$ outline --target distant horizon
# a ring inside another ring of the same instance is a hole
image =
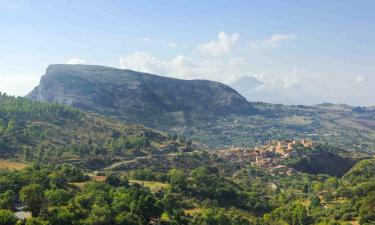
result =
[[[163,0],[155,2],[144,0],[133,0],[125,1],[117,0],[105,1],[95,0],[88,2],[83,0],[47,2],[40,0],[5,0],[0,3],[0,85],[0,91],[13,95],[22,96],[28,93],[37,84],[46,67],[51,64],[89,64],[120,68],[185,79],[203,79],[217,81],[231,85],[241,77],[250,76],[263,83],[245,92],[246,97],[255,95],[255,99],[273,103],[313,105],[323,102],[341,103],[350,105],[375,106],[375,69],[373,65],[375,58],[375,2],[368,0],[359,2],[347,0],[336,2],[329,2],[321,0],[310,2],[272,0],[267,2],[258,0],[220,1],[213,2],[208,0],[193,2]]]

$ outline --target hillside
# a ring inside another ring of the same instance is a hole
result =
[[[349,184],[357,184],[363,182],[373,182],[375,177],[375,161],[374,159],[370,159],[368,160],[364,160],[355,165],[343,178],[343,180]]]
[[[185,135],[215,148],[233,145],[252,146],[272,139],[295,138],[308,138],[319,142],[334,144],[344,149],[352,150],[375,151],[375,111],[371,108],[363,108],[339,105],[325,104],[314,106],[291,106],[261,103],[250,103],[235,91],[226,85],[215,82],[200,80],[182,80],[131,71],[98,66],[78,65],[50,65],[40,83],[27,97],[35,101],[56,102],[113,117],[127,122],[140,124],[159,130]]]
[[[0,158],[14,158],[27,161],[66,162],[72,162],[76,160],[82,163],[86,161],[101,164],[110,163],[118,158],[122,158],[140,156],[146,156],[152,154],[163,154],[164,149],[167,153],[178,151],[183,145],[178,142],[177,137],[173,140],[169,136],[141,126],[135,125],[131,125],[103,118],[68,107],[55,104],[36,102],[32,102],[24,98],[18,98],[7,96],[3,93],[0,97]]]
[[[167,130],[171,127],[186,127],[199,121],[210,120],[215,117],[228,115],[233,113],[238,114],[250,114],[254,108],[244,98],[231,88],[220,83],[204,80],[180,80],[127,70],[123,70],[99,66],[73,65],[50,65],[40,83],[28,96],[31,100],[62,103],[71,106],[119,118],[125,121],[141,124],[158,129]]]
[[[312,174],[328,174],[332,176],[341,177],[351,169],[356,162],[356,159],[353,158],[353,155],[345,157],[340,155],[345,154],[345,151],[338,149],[332,149],[326,146],[319,145],[310,149],[304,149],[299,157],[288,159],[287,165],[288,165],[294,168],[298,171],[307,173]]]

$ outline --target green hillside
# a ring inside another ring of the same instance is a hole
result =
[[[181,144],[176,137],[170,137],[162,133],[136,125],[131,125],[116,121],[100,117],[68,107],[49,103],[32,102],[24,98],[18,98],[0,94],[0,157],[5,158],[16,158],[28,161],[42,161],[53,162],[95,160],[101,163],[109,162],[118,158],[122,158],[138,156],[146,156],[152,154],[163,154],[164,149],[167,153],[174,152],[186,147],[186,141],[184,138],[185,144]]]
[[[373,159],[367,159],[369,160],[364,160],[355,165],[343,178],[344,181],[350,184],[358,184],[362,182],[375,182],[375,160]]]

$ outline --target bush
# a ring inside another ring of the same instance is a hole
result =
[[[350,221],[352,218],[352,214],[350,213],[345,213],[341,216],[341,220],[344,221]]]
[[[13,225],[17,222],[17,218],[15,217],[13,212],[9,210],[0,210],[0,224],[3,225]]]

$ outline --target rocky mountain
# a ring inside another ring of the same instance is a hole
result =
[[[55,102],[118,118],[125,121],[141,124],[151,127],[166,130],[172,127],[186,127],[198,121],[207,121],[219,116],[225,116],[231,114],[248,115],[255,111],[252,104],[230,87],[220,83],[206,80],[183,80],[170,78],[128,70],[124,70],[100,66],[78,65],[50,65],[39,84],[27,97],[32,100],[37,101]]]
[[[77,65],[50,65],[40,83],[27,97],[32,100],[37,101],[55,102],[116,118],[124,121],[143,125],[170,133],[182,134],[200,142],[218,148],[231,145],[254,146],[272,139],[299,138],[305,138],[324,143],[331,143],[343,149],[354,150],[375,151],[375,110],[365,109],[348,106],[328,104],[313,106],[270,104],[258,102],[249,102],[233,89],[221,83],[204,80],[182,80],[132,71],[99,66]]]

